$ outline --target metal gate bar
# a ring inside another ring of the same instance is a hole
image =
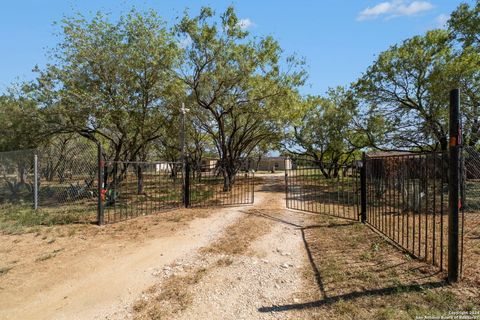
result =
[[[354,220],[358,220],[360,211],[360,201],[358,189],[359,185],[358,181],[360,172],[356,162],[346,165],[325,164],[321,162],[307,159],[287,159],[289,165],[286,165],[285,177],[286,185],[286,200],[287,208],[315,213],[322,213]]]
[[[175,162],[106,162],[104,169],[104,187],[102,191],[102,196],[104,212],[104,219],[105,223],[112,223],[175,208],[181,207],[183,203],[182,198],[182,167],[181,163]]]

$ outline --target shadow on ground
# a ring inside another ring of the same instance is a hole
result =
[[[473,304],[475,292],[470,295],[459,297],[445,281],[445,274],[434,267],[412,258],[384,240],[385,239],[361,223],[324,215],[303,213],[284,210],[281,214],[277,210],[255,209],[248,212],[260,217],[296,228],[300,231],[308,259],[308,272],[315,281],[309,281],[302,295],[302,302],[282,305],[263,306],[258,309],[261,313],[310,310],[319,313],[319,317],[344,314],[359,314],[359,318],[380,317],[391,308],[402,308],[404,310],[387,319],[408,318],[424,314],[439,314]],[[284,192],[285,188],[279,179],[265,183],[259,190],[267,192]]]

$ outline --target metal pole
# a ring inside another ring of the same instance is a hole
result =
[[[183,176],[183,200],[185,207],[189,207],[190,203],[190,168],[187,162],[186,151],[186,125],[185,121],[186,113],[189,110],[185,108],[185,104],[182,102],[181,111],[181,156]]]
[[[449,133],[450,137],[449,146],[449,153],[450,159],[449,168],[449,214],[448,237],[448,281],[451,283],[459,281],[459,164],[459,154],[461,138],[459,128],[459,118],[460,98],[459,89],[455,89],[450,92],[450,128]]]
[[[34,191],[33,189],[34,195],[34,210],[37,210],[38,208],[38,156],[35,152],[34,157]]]
[[[185,128],[185,117],[187,110],[184,103],[182,103],[181,112],[181,157],[182,161],[185,161],[186,157],[185,152]]]
[[[190,205],[190,166],[188,162],[184,162],[184,168],[185,166],[184,175],[184,204],[187,209]]]
[[[104,180],[103,182],[104,172],[104,166],[105,164],[102,157],[102,147],[100,143],[98,143],[97,146],[98,171],[97,192],[98,193],[97,198],[97,221],[98,225],[103,225],[104,223],[104,217],[103,198]]]
[[[367,198],[366,185],[366,156],[365,151],[362,155],[362,165],[360,171],[360,185],[361,207],[361,221],[362,223],[366,223],[367,217],[367,201],[366,196]]]

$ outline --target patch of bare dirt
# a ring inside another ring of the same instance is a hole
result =
[[[159,267],[166,265],[183,256],[212,241],[222,229],[241,215],[237,208],[230,208],[219,210],[207,209],[181,210],[143,217],[137,219],[103,227],[84,225],[40,228],[37,233],[14,236],[1,236],[0,247],[1,265],[12,267],[0,276],[0,299],[1,319],[87,319],[100,318],[117,311],[132,301],[147,287],[155,282]]]
[[[295,221],[302,223],[302,214],[287,211],[284,205],[282,177],[273,177],[268,179],[256,195],[258,201],[255,206],[242,210],[243,216],[235,223],[226,228],[223,235],[209,245],[199,250],[198,255],[189,260],[180,262],[165,271],[164,278],[157,285],[146,291],[133,307],[136,319],[260,319],[275,319],[288,318],[289,314],[264,313],[260,312],[261,308],[273,304],[293,303],[297,301],[295,297],[302,283],[301,271],[305,257],[299,226],[285,221]],[[185,266],[180,272],[171,273],[178,265]]]

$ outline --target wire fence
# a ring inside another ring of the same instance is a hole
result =
[[[75,220],[79,222],[95,222],[98,189],[97,182],[98,167],[97,162],[97,151],[96,146],[89,143],[71,142],[66,141],[58,144],[52,144],[47,147],[35,149],[0,153],[0,204],[4,206],[18,206],[42,210],[50,214],[68,217],[69,221]]]
[[[35,183],[35,160],[36,150],[22,150],[18,151],[4,152],[0,153],[0,204],[8,204],[21,205],[33,207],[35,206],[35,193],[38,186]]]
[[[480,229],[480,151],[474,147],[468,146],[463,146],[461,156],[461,203],[462,225],[463,233],[461,238],[464,249],[462,253],[462,270],[465,275],[469,277],[476,277],[480,284],[480,276],[478,273],[478,263],[480,263]]]

